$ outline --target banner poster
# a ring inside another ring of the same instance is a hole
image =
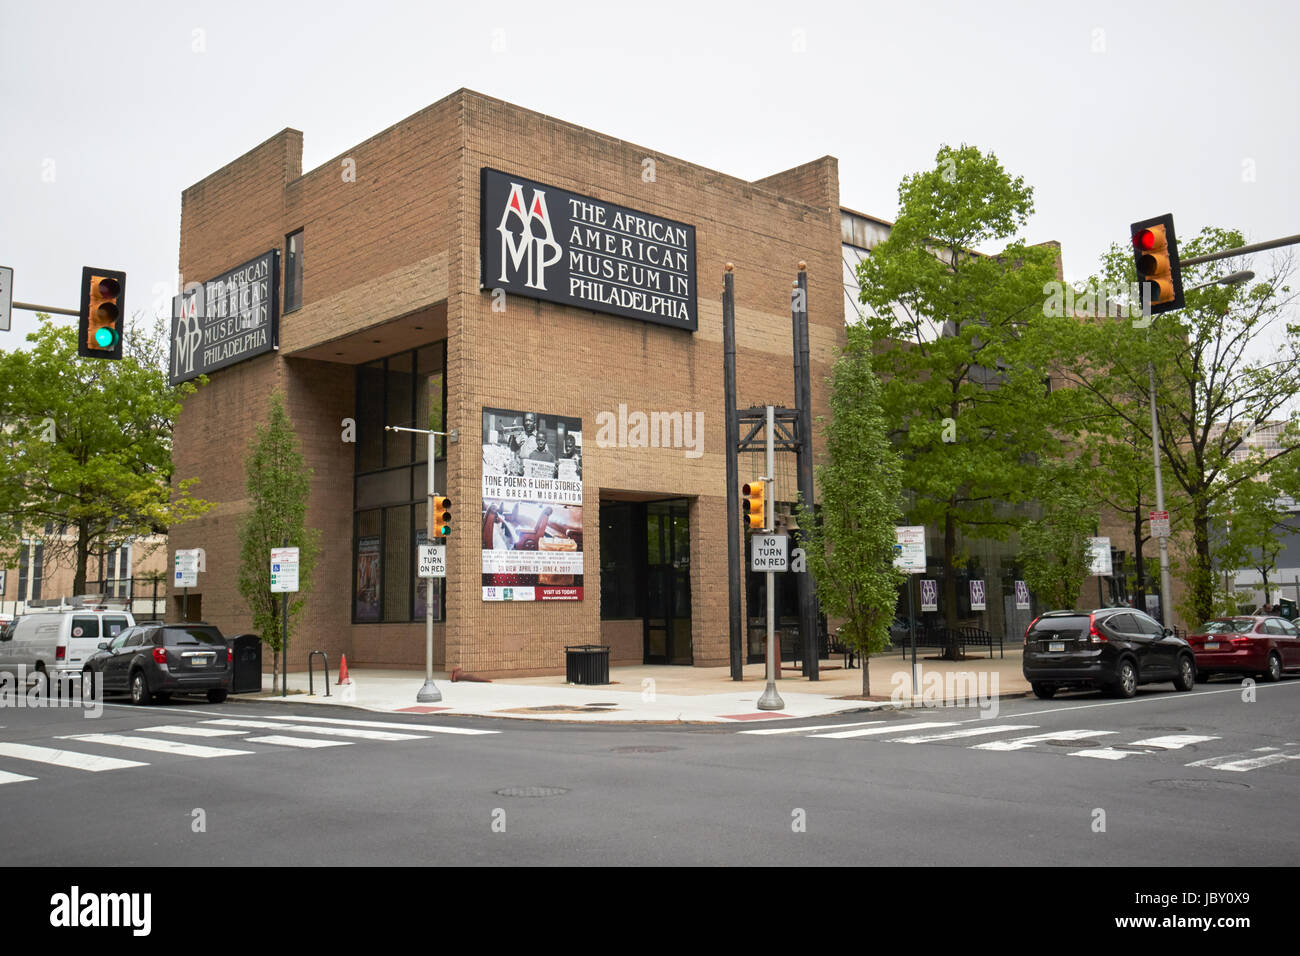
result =
[[[357,555],[355,617],[356,621],[380,621],[380,536],[365,536],[358,539]]]
[[[484,407],[482,425],[482,600],[489,601],[583,600],[582,475],[582,435],[580,418]]]
[[[1015,590],[1015,606],[1017,610],[1030,610],[1030,597],[1026,583],[1022,580],[1017,580],[1014,582]]]
[[[922,579],[920,582],[921,598],[921,612],[936,612],[938,609],[937,594],[937,582],[932,579]]]
[[[985,597],[986,599],[985,582],[980,579],[976,579],[969,581],[970,585],[971,607],[972,611],[982,611],[986,610]]]

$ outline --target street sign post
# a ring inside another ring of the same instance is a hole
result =
[[[270,589],[272,593],[290,593],[299,591],[299,549],[295,547],[272,549],[271,554],[271,578]]]
[[[200,558],[203,549],[191,549],[189,550],[177,550],[175,554],[173,586],[184,589],[182,617],[188,622],[188,594],[189,588],[197,586],[198,573],[203,568]]]
[[[917,660],[915,616],[912,589],[911,575],[925,572],[927,563],[925,532],[925,526],[897,526],[894,566],[908,574],[907,586],[908,600],[908,631],[912,654],[911,668],[913,696],[915,697],[917,682]]]
[[[1150,529],[1150,533],[1152,537],[1161,538],[1166,538],[1170,537],[1170,516],[1168,511],[1149,511]]]

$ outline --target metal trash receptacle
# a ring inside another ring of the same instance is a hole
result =
[[[230,639],[233,659],[233,669],[231,693],[260,693],[262,689],[262,642],[257,634],[242,634]]]
[[[601,645],[579,645],[566,647],[566,679],[568,683],[587,685],[609,685],[609,646]]]

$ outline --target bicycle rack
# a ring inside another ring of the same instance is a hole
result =
[[[322,657],[324,670],[325,696],[331,696],[330,692],[328,662],[328,658],[324,651],[318,650],[313,650],[309,655],[309,695],[314,696],[314,657],[319,654]]]

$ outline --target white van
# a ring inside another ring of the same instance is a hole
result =
[[[52,677],[61,672],[79,674],[88,659],[96,653],[101,642],[112,640],[119,632],[135,623],[131,614],[123,609],[99,605],[80,607],[64,606],[32,609],[21,617],[11,626],[0,631],[0,671],[18,674],[23,667],[28,676],[41,669]]]

